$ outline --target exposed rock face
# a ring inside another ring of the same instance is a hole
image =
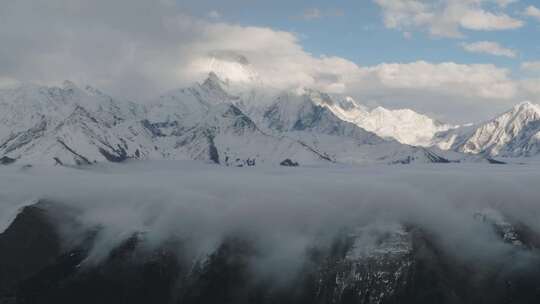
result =
[[[290,159],[287,159],[283,160],[280,164],[281,166],[296,167],[299,165],[298,163],[293,161]]]
[[[0,234],[0,303],[14,296],[14,292],[18,283],[34,275],[47,266],[55,262],[61,251],[60,247],[60,238],[55,227],[51,222],[48,212],[42,205],[25,207],[6,230]]]
[[[0,158],[0,164],[4,165],[8,165],[13,163],[17,160],[6,156]]]
[[[487,267],[462,259],[446,251],[430,233],[420,228],[401,224],[370,225],[342,231],[329,242],[316,239],[306,251],[303,261],[297,271],[289,272],[285,269],[276,269],[277,276],[266,276],[255,270],[265,253],[254,239],[239,237],[230,237],[223,240],[220,246],[206,257],[194,257],[188,254],[184,242],[171,240],[154,249],[145,246],[145,233],[137,233],[126,239],[101,260],[93,261],[90,257],[92,245],[99,231],[87,231],[82,241],[67,247],[61,246],[58,232],[50,220],[71,222],[72,213],[58,211],[53,204],[39,204],[24,209],[0,237],[0,303],[369,303],[534,303],[540,296],[539,236],[523,225],[514,223],[499,212],[491,210],[482,210],[472,216],[495,231],[513,250],[506,260],[494,262]],[[518,265],[525,255],[529,263],[522,266]]]

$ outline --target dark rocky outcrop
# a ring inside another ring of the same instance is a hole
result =
[[[185,241],[170,240],[155,248],[145,247],[145,233],[136,233],[111,250],[101,261],[88,260],[94,237],[100,231],[88,232],[80,243],[67,247],[62,246],[56,229],[50,219],[69,221],[69,213],[60,213],[54,205],[40,203],[23,209],[7,230],[0,235],[0,303],[236,303],[367,303],[405,304],[440,303],[534,303],[540,298],[540,263],[538,252],[539,236],[522,224],[509,225],[492,221],[489,216],[481,215],[474,217],[493,227],[502,240],[515,247],[515,254],[488,265],[476,264],[446,252],[433,235],[419,227],[399,225],[391,229],[377,232],[363,228],[342,231],[330,241],[316,242],[307,250],[297,272],[279,268],[273,269],[274,276],[262,274],[258,268],[265,258],[265,252],[256,240],[244,237],[227,237],[209,256],[196,258],[187,254]],[[362,248],[366,233],[370,233],[373,244]],[[528,257],[528,264],[523,264],[523,255]]]
[[[11,158],[7,156],[4,156],[0,158],[0,164],[3,165],[8,165],[13,163],[17,160],[12,158]]]
[[[299,166],[298,162],[295,162],[290,159],[286,159],[284,160],[279,164],[282,166],[295,167]]]
[[[14,292],[18,283],[34,275],[48,265],[52,264],[61,251],[60,238],[55,227],[48,216],[48,212],[43,203],[23,208],[11,224],[4,232],[0,234],[0,303],[14,296]]]

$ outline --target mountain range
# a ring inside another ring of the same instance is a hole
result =
[[[477,124],[458,126],[443,123],[408,109],[392,110],[381,107],[369,109],[350,97],[337,96],[306,88],[291,90],[268,90],[257,79],[256,86],[238,85],[226,77],[211,72],[205,81],[190,87],[171,91],[144,103],[137,103],[112,97],[90,86],[80,87],[67,80],[61,87],[26,85],[0,90],[0,162],[4,164],[17,163],[25,164],[44,163],[67,165],[86,165],[103,161],[119,162],[130,159],[192,159],[233,166],[278,165],[318,165],[326,163],[360,164],[371,163],[396,164],[466,162],[498,162],[493,158],[524,157],[540,154],[540,106],[525,101],[492,120]],[[222,67],[216,66],[217,71],[230,70]],[[250,75],[249,79],[256,79],[256,75]]]

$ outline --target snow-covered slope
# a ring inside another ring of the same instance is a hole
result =
[[[263,164],[280,164],[288,159],[293,163],[306,164],[313,164],[332,161],[323,154],[292,139],[265,134],[257,127],[253,121],[232,104],[225,103],[212,106],[197,124],[189,127],[183,126],[179,120],[167,123],[152,123],[153,128],[162,135],[156,140],[165,152],[165,157],[174,159],[183,158],[210,161],[229,166],[253,166]]]
[[[349,97],[342,98],[336,97],[337,101],[329,100],[332,101],[324,104],[328,108],[341,119],[351,122],[362,128],[375,133],[384,138],[391,138],[405,144],[420,146],[429,146],[434,135],[438,132],[445,131],[456,127],[451,125],[441,123],[425,115],[420,114],[409,109],[403,109],[391,110],[379,106],[371,110],[355,101],[353,98]]]
[[[263,119],[263,125],[274,131],[281,132],[286,132],[303,131],[322,134],[338,136],[351,137],[357,140],[359,144],[376,144],[385,141],[375,134],[367,131],[351,123],[342,120],[326,107],[322,104],[327,101],[328,95],[315,91],[308,91],[304,93],[287,92],[280,95],[276,98],[274,103],[269,106],[264,112]]]
[[[416,162],[425,163],[469,160],[464,154],[404,144],[387,136],[380,136],[386,121],[390,121],[389,130],[398,128],[399,121],[418,131],[412,136],[418,140],[422,124],[433,125],[424,135],[438,128],[446,128],[425,117],[409,123],[407,117],[419,118],[418,114],[406,111],[396,119],[391,118],[400,113],[379,108],[369,111],[351,99],[339,99],[318,91],[306,89],[281,91],[265,90],[255,86],[237,86],[223,80],[212,72],[205,81],[190,87],[169,92],[145,104],[137,104],[113,98],[91,87],[80,88],[68,81],[61,87],[44,87],[31,85],[0,91],[0,163],[48,163],[69,165],[88,164],[101,161],[122,161],[128,159],[193,159],[235,166],[250,166],[264,164],[306,165],[332,162],[351,163],[383,163],[387,164]],[[381,113],[377,123],[377,132],[370,131],[349,120],[351,113],[357,113],[356,117]]]
[[[301,141],[310,146],[322,151],[339,162],[348,163],[404,163],[421,162],[425,163],[440,162],[448,162],[448,160],[425,148],[415,147],[402,144],[394,140],[381,138],[377,134],[367,131],[353,123],[340,119],[327,105],[334,102],[329,95],[311,90],[305,90],[301,92],[287,92],[280,95],[276,98],[274,103],[267,107],[263,114],[262,125],[272,132],[282,134]]]
[[[515,106],[509,111],[487,122],[477,125],[468,126],[440,133],[434,138],[434,143],[442,149],[450,149],[456,151],[475,154],[482,154],[491,156],[510,157],[524,157],[536,155],[540,153],[540,106],[529,102],[524,102]]]
[[[324,161],[334,161],[348,163],[374,163],[447,162],[446,159],[429,150],[401,144],[393,140],[386,140],[349,122],[342,120],[324,105],[334,102],[329,95],[313,90],[283,91],[275,96],[262,92],[250,90],[242,91],[219,78],[215,73],[210,73],[208,79],[199,85],[165,94],[152,103],[148,111],[148,121],[150,129],[156,134],[156,141],[168,158],[184,158],[207,160],[228,165],[251,165],[263,163],[280,163],[286,159],[303,164]]]
[[[214,73],[223,80],[228,82],[248,84],[250,85],[257,84],[261,84],[262,81],[259,75],[251,65],[248,59],[241,54],[231,51],[215,51],[208,55],[208,72]]]
[[[192,87],[165,94],[149,105],[139,105],[114,99],[91,87],[82,89],[67,81],[62,87],[45,87],[28,85],[0,92],[0,158],[2,163],[45,163],[69,165],[89,164],[101,161],[122,161],[128,159],[194,159],[238,166],[266,163],[278,164],[287,160],[293,164],[305,164],[331,161],[324,154],[295,140],[263,133],[250,118],[234,105],[240,99],[223,90],[227,85],[214,74],[210,74],[206,81]]]
[[[201,64],[206,70],[216,75],[227,84],[227,91],[233,95],[240,97],[240,102],[237,106],[256,121],[260,120],[265,111],[260,111],[261,106],[266,107],[278,96],[295,94],[304,94],[310,97],[316,104],[327,108],[341,120],[353,123],[361,128],[374,133],[383,138],[393,139],[404,144],[428,147],[435,133],[447,130],[456,126],[441,123],[425,115],[420,114],[408,109],[391,110],[381,107],[370,109],[355,101],[352,97],[336,95],[330,95],[304,88],[297,91],[287,91],[283,92],[272,88],[261,79],[247,58],[241,54],[231,51],[221,51],[210,54]]]
[[[51,88],[27,85],[12,89],[0,91],[0,154],[5,159],[20,160],[31,163],[36,162],[71,164],[88,164],[99,161],[120,161],[129,157],[140,158],[150,158],[154,153],[144,136],[145,130],[136,118],[142,110],[133,103],[118,101],[90,87],[80,89],[70,82],[66,82],[61,88],[55,87]]]
[[[164,153],[165,158],[182,158],[212,161],[219,164],[239,166],[253,166],[259,164],[279,164],[288,159],[293,163],[308,164],[332,161],[324,154],[304,145],[298,141],[281,136],[268,134],[260,130],[256,123],[236,105],[243,103],[243,99],[228,92],[229,85],[214,73],[210,73],[208,79],[202,83],[189,88],[171,92],[162,96],[148,107],[147,124],[156,138],[158,145]]]

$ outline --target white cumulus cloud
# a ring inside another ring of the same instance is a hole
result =
[[[164,91],[187,86],[204,79],[212,66],[212,58],[221,53],[221,60],[240,60],[229,66],[237,72],[242,70],[245,64],[265,85],[280,89],[307,87],[330,92],[350,95],[360,100],[395,107],[408,107],[427,113],[444,113],[444,118],[467,120],[483,118],[502,110],[521,99],[525,91],[506,69],[487,64],[461,64],[453,62],[438,63],[421,61],[402,63],[387,62],[372,66],[360,66],[349,60],[334,56],[316,56],[304,50],[297,34],[265,27],[238,25],[206,18],[197,18],[186,14],[170,2],[149,3],[143,0],[96,1],[70,0],[51,0],[37,8],[32,0],[20,0],[7,3],[0,12],[0,18],[4,25],[0,29],[0,83],[31,82],[46,84],[56,84],[68,79],[83,84],[91,84],[115,95],[144,100]],[[425,2],[378,0],[401,4],[406,12],[431,11]],[[389,22],[401,26],[405,21],[396,14]],[[417,20],[433,18],[420,13]],[[237,74],[239,80],[250,79]]]
[[[528,6],[526,10],[525,11],[525,15],[532,17],[540,21],[540,9],[534,6]]]
[[[526,62],[523,62],[521,65],[521,69],[526,70],[524,71],[540,72],[540,61],[530,61]]]
[[[383,12],[383,20],[386,27],[406,31],[413,29],[426,30],[431,36],[447,37],[451,37],[455,38],[463,36],[462,29],[481,31],[508,30],[519,28],[523,26],[523,21],[516,19],[501,11],[514,1],[508,0],[456,0],[434,1],[406,0],[374,0],[381,8]],[[489,2],[496,3],[499,10],[495,11],[487,10],[485,7]]]
[[[515,58],[518,54],[515,50],[504,47],[495,42],[487,41],[478,41],[480,42],[467,43],[463,43],[462,46],[466,51],[474,53],[481,53],[488,54],[496,56],[502,56],[511,58]]]

